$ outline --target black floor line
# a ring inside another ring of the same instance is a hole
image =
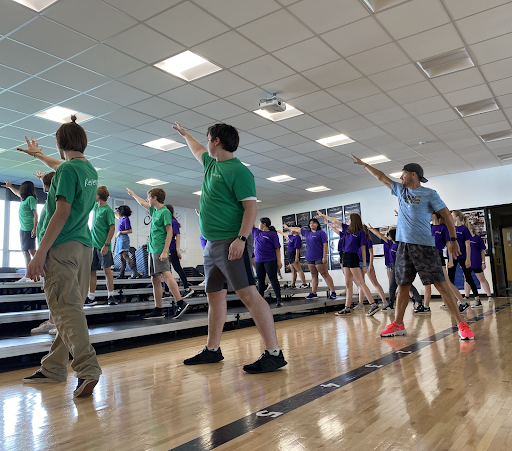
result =
[[[457,326],[453,326],[401,349],[366,364],[309,389],[281,401],[252,414],[228,424],[172,449],[171,451],[203,451],[212,450],[269,422],[299,408],[384,367],[402,358],[420,350],[458,331]],[[496,313],[510,306],[511,301],[500,306],[467,320],[467,324],[472,324]]]

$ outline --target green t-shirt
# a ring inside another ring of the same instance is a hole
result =
[[[45,203],[41,212],[38,223],[36,231],[36,236],[39,244],[40,244],[44,235],[42,232],[42,226],[46,217],[47,213],[46,209],[46,205]]]
[[[155,207],[150,207],[149,212],[152,220],[148,245],[148,252],[158,254],[163,252],[167,235],[166,225],[172,225],[172,217],[170,211],[164,206],[157,210]]]
[[[100,249],[103,247],[106,242],[111,224],[115,226],[115,215],[113,209],[108,205],[101,207],[95,202],[93,209],[93,219],[91,232],[94,247]],[[108,251],[111,251],[111,242],[108,246]]]
[[[71,206],[71,212],[61,232],[55,241],[53,247],[69,241],[78,241],[89,247],[93,246],[91,234],[88,225],[89,215],[95,203],[96,197],[96,191],[98,184],[98,176],[96,171],[90,162],[78,159],[74,159],[63,163],[59,166],[55,172],[48,195],[46,207],[46,214],[44,222],[41,229],[41,236],[44,236],[49,223],[56,210],[57,197],[62,195]]]
[[[200,207],[199,224],[202,235],[208,241],[236,238],[239,233],[244,213],[244,209],[241,200],[256,199],[256,190],[253,173],[236,158],[223,161],[219,161],[209,156],[206,151],[202,156],[202,161],[205,173],[202,188],[202,192],[200,200]]]
[[[28,196],[25,200],[21,201],[19,209],[19,215],[20,227],[22,231],[32,231],[34,226],[34,216],[33,211],[37,209],[37,203],[36,199],[32,196]]]

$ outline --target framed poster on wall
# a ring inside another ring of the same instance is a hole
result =
[[[325,219],[317,214],[319,213],[315,210],[316,211],[311,211],[311,219],[312,219],[316,218],[319,222],[321,225],[325,224]],[[320,211],[322,214],[326,214],[326,209],[321,209],[317,211]]]
[[[348,223],[348,221],[350,214],[355,213],[361,215],[361,212],[360,203],[356,203],[344,206],[344,223]]]
[[[308,210],[308,212],[298,213],[296,215],[297,223],[300,227],[305,228],[309,227],[310,213]]]
[[[487,249],[485,250],[486,255],[489,255],[489,247],[487,241],[487,229],[485,216],[485,212],[482,208],[481,210],[475,210],[463,211],[464,215],[468,218],[470,224],[474,226],[476,230],[476,234],[477,234],[481,237],[485,244]]]
[[[295,224],[296,224],[296,216],[295,214],[292,214],[288,215],[282,216],[282,223],[283,225],[292,226]]]
[[[332,207],[327,209],[327,216],[329,216],[338,219],[338,220],[343,222],[343,206],[338,206],[336,207]]]

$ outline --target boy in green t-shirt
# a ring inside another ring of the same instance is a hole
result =
[[[172,221],[172,217],[169,211],[164,205],[166,195],[164,190],[160,188],[153,188],[148,191],[146,200],[134,194],[132,190],[126,188],[127,193],[131,196],[144,208],[149,211],[151,218],[151,226],[147,251],[148,251],[148,268],[152,279],[155,307],[144,319],[151,319],[164,318],[164,314],[162,308],[162,277],[169,288],[177,303],[177,310],[173,318],[178,320],[187,310],[190,305],[183,300],[177,283],[173,277],[170,268],[170,264],[168,256],[168,250],[173,236]]]
[[[98,186],[96,193],[96,202],[93,208],[93,219],[91,231],[93,246],[93,258],[92,262],[88,295],[84,305],[89,306],[109,304],[117,306],[118,302],[115,297],[113,276],[111,268],[114,264],[111,248],[111,243],[115,230],[115,215],[113,210],[107,203],[109,196],[109,192],[106,186]],[[108,297],[107,301],[103,301],[97,302],[95,293],[97,282],[97,270],[103,270],[105,275]]]
[[[26,139],[29,148],[20,150],[38,159],[55,171],[47,199],[45,218],[41,230],[42,239],[38,249],[27,269],[27,277],[38,281],[43,274],[45,278],[44,286],[47,302],[58,332],[49,352],[41,361],[41,368],[32,375],[24,378],[23,383],[45,383],[66,382],[69,353],[74,357],[71,366],[78,378],[78,383],[72,397],[80,397],[92,394],[101,374],[95,351],[91,344],[83,306],[87,294],[92,256],[92,239],[88,224],[89,214],[93,207],[98,183],[96,170],[84,156],[84,151],[87,145],[87,136],[82,127],[76,123],[76,116],[72,115],[70,123],[62,124],[56,134],[57,148],[61,157],[65,162],[43,155],[36,139]]]
[[[265,344],[265,350],[261,358],[252,364],[243,366],[244,371],[251,373],[262,373],[274,371],[288,364],[279,348],[272,313],[268,304],[256,289],[251,266],[252,246],[253,238],[250,234],[256,218],[257,210],[254,176],[234,155],[239,143],[239,136],[236,128],[225,124],[215,124],[207,129],[208,150],[186,131],[180,124],[176,123],[175,129],[184,137],[195,158],[203,165],[204,173],[200,202],[199,223],[202,235],[208,241],[204,249],[205,290],[207,294],[209,306],[207,343],[202,352],[184,361],[186,365],[213,363],[223,360],[220,345],[221,336],[226,319],[226,294],[228,288],[233,289],[249,310]]]

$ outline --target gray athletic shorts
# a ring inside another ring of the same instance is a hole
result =
[[[252,235],[249,236],[241,258],[233,261],[228,260],[229,248],[234,239],[208,241],[204,249],[204,254],[205,291],[208,293],[218,292],[224,289],[231,291],[236,291],[255,284],[251,262],[251,255],[253,254],[254,242]]]
[[[91,271],[96,271],[104,269],[109,268],[114,265],[113,257],[111,251],[108,251],[105,256],[101,255],[101,249],[93,248],[93,257],[91,267]]]
[[[444,274],[439,253],[435,246],[429,246],[406,243],[400,243],[396,252],[395,271],[396,281],[398,285],[403,285],[407,286],[412,285],[417,273],[423,285],[429,285],[445,281]]]
[[[166,271],[170,271],[170,263],[168,258],[163,261],[160,260],[161,253],[148,253],[148,268],[150,276],[157,275],[161,274],[161,273]]]
[[[36,249],[36,238],[31,236],[32,231],[24,231],[20,230],[20,236],[21,250],[24,251],[28,251],[34,249]]]

